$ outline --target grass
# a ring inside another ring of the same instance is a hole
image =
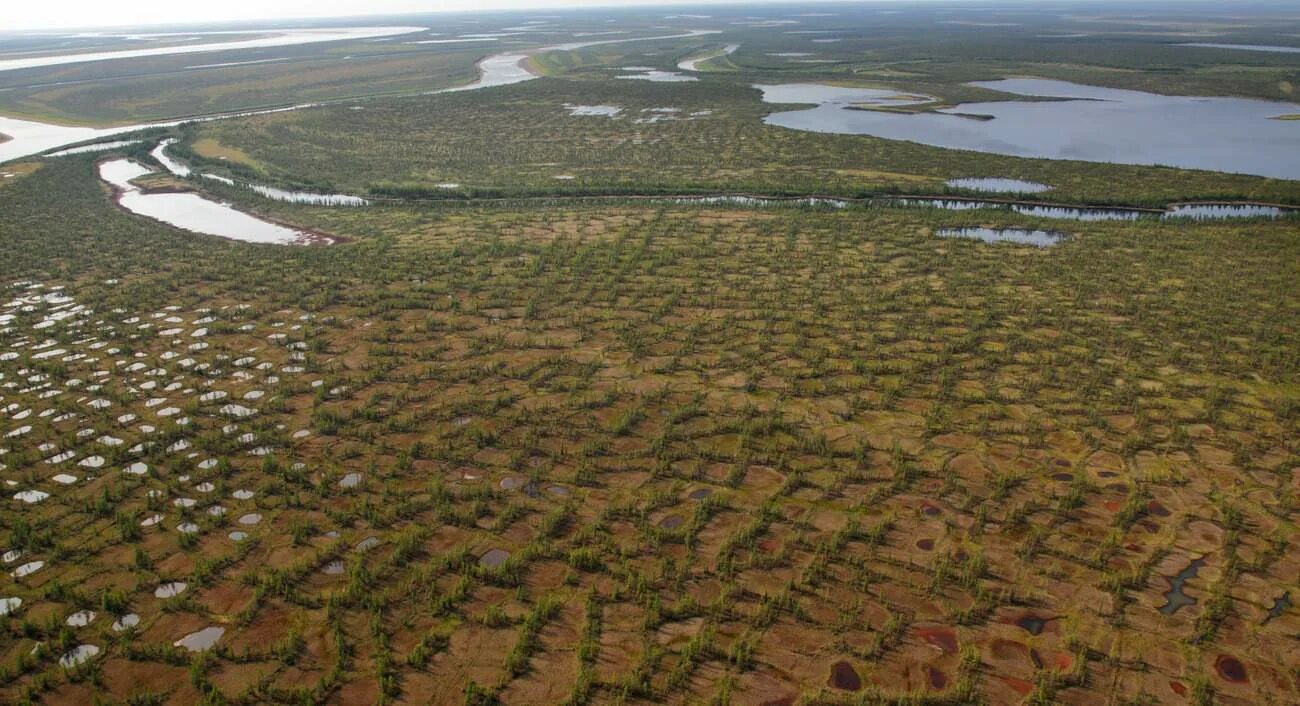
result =
[[[92,165],[115,152],[0,167],[23,176],[0,180],[0,450],[0,550],[21,552],[3,571],[44,561],[39,571],[0,580],[0,703],[51,703],[749,703],[906,704],[1211,701],[1297,702],[1295,641],[1296,611],[1263,620],[1276,598],[1294,587],[1295,471],[1300,462],[1300,251],[1295,219],[1209,222],[1051,222],[1003,211],[961,212],[877,206],[744,208],[623,198],[634,194],[724,191],[855,194],[938,189],[949,176],[1012,176],[1056,185],[1050,199],[1146,204],[1215,196],[1298,202],[1294,182],[1164,169],[1019,159],[764,127],[754,81],[870,82],[958,101],[990,96],[961,82],[1024,71],[1123,86],[1265,95],[1295,70],[1276,56],[1211,66],[1215,54],[1166,45],[1186,19],[1044,14],[834,6],[835,17],[799,16],[809,36],[754,24],[751,7],[717,9],[724,35],[549,54],[535,60],[548,78],[490,91],[393,98],[176,128],[177,154],[206,170],[270,183],[369,193],[502,197],[323,208],[269,201],[242,189],[202,185],[243,210],[347,240],[331,247],[260,246],[185,233],[117,209]],[[292,50],[293,64],[165,78],[177,62],[58,69],[64,88],[21,88],[33,75],[0,74],[0,99],[64,115],[140,115],[405,90],[462,80],[480,48],[422,50],[391,42],[352,62],[353,44]],[[611,80],[620,65],[670,66],[731,42],[742,46],[693,84]],[[1065,230],[1070,237],[1048,249],[935,237],[937,228],[977,225]],[[1185,588],[1198,603],[1162,615],[1167,580],[1197,557],[1206,563]],[[173,642],[210,625],[226,629],[212,650],[193,655]],[[620,105],[623,118],[570,117],[564,103]],[[565,31],[608,31],[601,13],[565,16]],[[67,670],[57,660],[81,643],[101,648],[97,658]],[[660,12],[619,13],[629,32],[667,22]],[[1265,33],[1223,16],[1210,24],[1242,41]],[[840,661],[862,680],[858,691],[835,688],[830,671]],[[471,16],[447,15],[443,36],[484,30]],[[523,46],[557,41],[537,27],[515,37]],[[189,584],[179,597],[158,599],[153,590],[173,580]],[[120,634],[109,625],[129,612],[140,624]],[[84,609],[99,615],[84,628],[65,621]],[[787,53],[812,53],[833,63],[801,64]],[[1239,659],[1250,682],[1224,674]],[[1087,38],[1042,39],[1085,29]]]
[[[36,171],[42,166],[40,162],[19,162],[17,163],[9,163],[0,168],[0,187],[4,187],[15,182],[23,177],[27,176]]]
[[[7,440],[5,477],[51,492],[49,500],[0,517],[4,542],[49,566],[4,590],[25,600],[0,647],[24,655],[34,639],[62,646],[88,640],[106,650],[83,677],[64,679],[54,649],[0,673],[4,698],[85,701],[142,683],[166,698],[393,700],[442,685],[473,700],[602,702],[816,693],[834,659],[798,646],[818,643],[853,658],[871,693],[886,699],[1003,699],[1004,677],[1028,684],[1039,701],[1104,691],[1112,677],[1153,693],[1235,649],[1255,610],[1238,596],[1243,580],[1285,585],[1285,554],[1272,550],[1293,500],[1278,488],[1297,452],[1297,244],[1291,222],[1072,224],[1073,239],[1048,250],[934,239],[933,228],[962,222],[964,214],[886,209],[736,209],[633,204],[329,209],[263,204],[275,218],[353,236],[348,244],[317,248],[259,247],[180,233],[115,211],[83,158],[57,160],[0,191],[3,281],[40,281],[93,308],[81,332],[63,322],[40,333],[72,351],[89,333],[105,342],[94,361],[20,358],[0,362],[6,380],[32,369],[58,383],[109,369],[97,392],[115,405],[97,413],[68,393],[40,401],[40,390],[8,391],[9,402],[78,411],[80,420],[33,417],[34,432]],[[1199,605],[1170,620],[1156,612],[1170,539],[1208,555]],[[124,438],[98,478],[65,487],[48,482],[42,439],[87,454],[102,447],[74,434],[85,425]],[[184,322],[211,315],[205,349],[185,351],[204,371],[165,358],[174,336],[117,323],[161,311]],[[91,605],[139,613],[143,625],[129,640],[88,628],[65,632],[61,616]],[[234,423],[183,393],[201,381],[206,389],[265,391],[256,417]],[[1251,670],[1292,669],[1286,616],[1252,630]],[[1115,624],[1142,650],[1180,643],[1177,662],[1105,659]],[[169,642],[214,622],[228,627],[217,650],[192,663]],[[239,545],[204,508],[214,503],[265,517]],[[1007,623],[1025,609],[1071,621],[1032,637]],[[128,410],[159,426],[162,444],[129,452],[147,434],[115,419]],[[177,578],[192,583],[184,598],[162,604],[146,592]],[[134,394],[155,365],[182,388]],[[937,628],[953,630],[960,649],[951,653],[923,646]],[[46,315],[40,307],[13,322],[6,344]],[[477,565],[489,547],[511,553],[498,570]],[[185,409],[187,428],[156,415],[168,404]],[[1262,679],[1249,687],[1286,701],[1290,691]],[[117,471],[139,457],[152,469],[142,478]],[[536,493],[504,489],[503,478],[534,482]],[[245,431],[274,454],[249,456]],[[170,530],[185,517],[202,528],[192,536]],[[355,489],[337,485],[345,471],[364,475]],[[319,570],[336,557],[348,568],[335,577]],[[826,689],[819,700],[852,700],[858,695]],[[173,497],[199,498],[193,510],[173,509]],[[166,515],[161,527],[137,527],[152,512]],[[165,449],[183,437],[199,456]],[[686,520],[677,531],[659,528],[672,513]],[[112,359],[148,361],[131,374]],[[381,542],[363,554],[352,547],[369,536]],[[231,499],[232,488],[255,490],[252,500]],[[1034,221],[1001,213],[1005,225]]]
[[[233,163],[259,171],[262,169],[261,165],[241,150],[229,147],[212,138],[202,138],[194,141],[190,148],[193,154],[206,160]]]
[[[942,190],[942,180],[958,176],[987,175],[1019,178],[1053,184],[1054,190],[1040,197],[1073,202],[1155,204],[1185,198],[1229,197],[1288,202],[1297,198],[1292,182],[1176,169],[1028,159],[941,149],[862,136],[811,133],[763,125],[761,116],[780,107],[760,103],[758,92],[746,84],[711,80],[674,84],[589,79],[542,79],[493,90],[377,101],[358,111],[339,106],[202,124],[194,131],[195,139],[214,139],[243,151],[262,165],[260,179],[360,194],[422,193],[435,197],[451,194],[510,195],[561,193],[671,193],[728,192],[849,195]],[[624,109],[619,118],[570,116],[564,104],[613,105]],[[463,185],[459,191],[437,188],[443,182]],[[655,108],[678,108],[678,113],[655,114]]]
[[[202,56],[202,62],[240,61],[244,56],[182,55],[154,61],[138,75],[52,87],[43,84],[0,92],[0,112],[17,117],[70,124],[121,124],[281,106],[291,104],[433,90],[467,82],[475,76],[474,63],[480,54],[465,50],[352,56],[309,56],[293,61],[197,70],[185,68]],[[367,51],[364,45],[355,48],[357,52]]]

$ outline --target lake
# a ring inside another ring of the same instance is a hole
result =
[[[945,228],[936,230],[936,236],[944,238],[954,238],[975,239],[990,243],[999,242],[1007,242],[1023,245],[1032,245],[1038,247],[1045,247],[1053,245],[1065,239],[1065,234],[1052,231],[1020,229],[1001,229],[981,227],[962,227],[960,228]]]
[[[261,220],[236,210],[227,205],[206,199],[194,193],[145,193],[129,182],[134,179],[153,173],[150,169],[128,159],[114,159],[98,164],[100,178],[115,187],[119,193],[118,202],[127,211],[163,222],[185,230],[255,243],[294,244],[310,239],[310,234]]]
[[[1300,112],[1300,105],[1259,100],[1217,97],[1165,96],[1136,91],[1102,88],[1044,79],[1005,79],[969,84],[1019,95],[1056,98],[1063,100],[1032,102],[1003,101],[963,104],[947,110],[914,114],[849,109],[855,89],[874,105],[895,105],[900,100],[887,98],[888,91],[827,87],[819,94],[803,85],[757,86],[768,103],[789,103],[802,94],[818,105],[814,108],[773,113],[764,119],[769,124],[806,131],[868,135],[935,146],[1015,156],[1178,167],[1250,174],[1285,179],[1300,179],[1300,122],[1270,119],[1283,114]],[[961,114],[989,116],[987,120],[972,119]]]

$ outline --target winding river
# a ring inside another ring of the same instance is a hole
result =
[[[646,37],[637,37],[566,43],[542,47],[535,49],[497,54],[486,58],[479,62],[480,78],[476,81],[466,85],[434,91],[433,93],[447,93],[514,84],[539,77],[527,68],[525,61],[533,55],[559,51],[572,51],[593,46],[643,41],[689,38],[720,33],[720,30],[692,30],[684,33]]]
[[[0,133],[13,139],[0,142],[0,163],[45,152],[64,146],[103,138],[151,127],[167,127],[186,122],[224,119],[314,107],[318,103],[308,103],[288,107],[254,111],[241,111],[175,120],[110,127],[81,127],[60,125],[0,116]],[[245,41],[142,50],[69,55],[61,57],[44,57],[48,62],[39,64],[37,58],[0,62],[0,71],[38,66],[106,60],[173,53],[186,53],[258,46],[281,46],[289,44],[389,36],[425,30],[420,27],[376,27],[372,28],[355,28],[342,36],[343,30],[337,30],[333,36],[315,33],[302,36],[291,34]],[[501,53],[486,58],[478,64],[480,77],[470,84],[439,90],[432,93],[447,93],[514,84],[539,77],[526,68],[524,61],[533,55],[555,51],[571,51],[592,46],[629,42],[687,38],[718,33],[718,30],[692,30],[678,34],[565,43],[526,50]],[[281,43],[266,43],[278,39]]]
[[[134,185],[133,180],[155,172],[129,159],[114,159],[98,164],[99,177],[115,189],[118,204],[127,211],[163,222],[185,230],[254,243],[279,244],[305,244],[323,241],[307,232],[296,230],[263,220],[236,210],[228,205],[207,199],[194,193],[147,192]]]
[[[137,49],[54,55],[46,55],[0,60],[0,72],[22,69],[153,56],[303,45],[322,42],[379,38],[424,31],[425,27],[376,26],[368,27],[245,30],[207,33],[189,33],[180,36],[199,36],[241,34],[273,34],[269,36],[240,40]]]

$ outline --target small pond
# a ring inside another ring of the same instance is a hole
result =
[[[700,80],[693,76],[689,76],[676,72],[653,69],[639,71],[635,73],[619,75],[615,78],[622,79],[644,80],[654,82],[692,82]]]
[[[225,629],[221,627],[211,626],[185,636],[173,643],[174,647],[180,647],[192,652],[201,652],[211,648],[224,635]]]
[[[157,587],[154,592],[155,597],[161,599],[169,599],[178,596],[187,590],[188,586],[185,582],[175,581],[163,584]]]
[[[1174,204],[1161,217],[1167,219],[1212,220],[1238,218],[1278,218],[1288,214],[1291,210],[1274,206],[1254,204]]]
[[[1045,247],[1057,244],[1066,238],[1065,234],[1051,231],[1007,228],[999,229],[980,227],[963,227],[961,228],[944,228],[936,230],[936,236],[946,238],[959,238],[976,239],[991,243],[1000,242],[1008,242],[1023,245],[1031,245],[1039,247]]]
[[[1184,592],[1186,582],[1196,577],[1199,571],[1206,563],[1204,558],[1198,558],[1191,561],[1188,566],[1174,576],[1168,579],[1169,589],[1164,595],[1167,603],[1159,609],[1162,614],[1171,615],[1186,606],[1195,605],[1197,601]]]
[[[94,645],[82,644],[65,653],[60,657],[59,662],[60,666],[66,669],[72,668],[81,665],[99,654],[100,648]]]
[[[1008,210],[1019,214],[1042,218],[1088,222],[1103,221],[1135,221],[1145,218],[1158,218],[1168,220],[1188,220],[1199,221],[1244,218],[1279,218],[1296,213],[1296,209],[1258,204],[1220,204],[1204,203],[1172,204],[1165,210],[1116,207],[1094,207],[1002,201],[986,201],[962,198],[898,197],[891,200],[893,205],[911,206],[959,211],[986,209]]]
[[[488,551],[480,557],[479,565],[489,568],[495,568],[504,564],[509,557],[509,553],[504,550],[495,548]]]
[[[995,193],[1039,193],[1052,189],[1049,185],[1017,179],[1001,178],[975,177],[977,178],[952,178],[945,183],[948,187]]]

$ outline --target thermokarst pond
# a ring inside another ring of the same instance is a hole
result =
[[[1086,222],[1109,221],[1134,221],[1145,218],[1180,219],[1199,221],[1251,218],[1273,219],[1296,214],[1296,209],[1262,204],[1240,203],[1199,203],[1173,204],[1164,209],[1145,208],[1072,206],[1059,204],[1041,204],[1013,201],[992,201],[964,198],[899,197],[884,200],[893,204],[958,211],[987,209],[1006,210],[1033,217]]]
[[[963,227],[961,228],[945,228],[936,230],[936,236],[946,238],[961,238],[976,239],[991,243],[1000,242],[1005,242],[1042,247],[1054,245],[1065,239],[1066,235],[1062,233],[1052,231],[1017,229],[999,229],[980,227]]]
[[[955,178],[947,181],[946,185],[953,188],[995,193],[1040,193],[1051,189],[1051,185],[1017,179],[1003,178],[975,177],[977,178]]]
[[[1264,41],[1265,32],[1095,33],[1085,41],[1039,41],[1071,23],[1054,17],[1013,30],[941,25],[840,3],[825,17],[786,8],[711,8],[712,18],[668,17],[669,10],[559,15],[538,30],[528,14],[442,19],[420,34],[224,56],[138,59],[131,65],[0,73],[0,111],[137,122],[237,105],[319,101],[319,108],[95,138],[138,142],[0,166],[0,501],[0,593],[1,703],[54,703],[279,700],[549,702],[904,703],[1190,701],[1294,702],[1295,564],[1283,543],[1300,385],[1298,286],[1300,181],[1168,169],[1026,159],[764,125],[762,115],[813,105],[759,103],[756,81],[843,103],[844,112],[928,110],[960,96],[1002,101],[1007,95],[950,86],[1068,57],[1075,82],[1268,96],[1293,61],[1280,55],[1169,47],[1171,41]],[[340,248],[266,247],[196,234],[118,207],[127,190],[149,198],[182,191],[273,224],[340,235]],[[428,91],[473,80],[484,55],[515,56],[524,84],[430,97]],[[682,33],[699,23],[720,35],[539,55],[544,43]],[[1197,603],[1162,615],[1171,580],[1199,556],[1209,561],[1183,588]],[[327,193],[299,200],[300,191],[352,193],[369,204],[337,209]],[[617,79],[637,71],[678,72],[694,83]],[[1002,20],[1011,14],[977,7],[942,19]],[[0,56],[36,56],[5,36]],[[72,46],[103,47],[103,39],[67,37]]]
[[[1176,575],[1168,579],[1169,589],[1164,595],[1166,599],[1166,604],[1160,608],[1160,612],[1166,615],[1171,615],[1177,612],[1181,607],[1195,605],[1197,600],[1187,595],[1184,590],[1187,581],[1196,577],[1199,571],[1206,563],[1204,558],[1195,558],[1185,568]]]

